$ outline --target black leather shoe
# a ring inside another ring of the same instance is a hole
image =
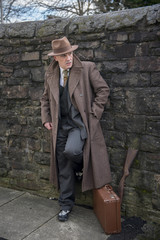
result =
[[[68,210],[61,210],[58,215],[58,220],[63,222],[68,220],[68,218],[70,211]]]

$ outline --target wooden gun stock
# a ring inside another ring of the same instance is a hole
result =
[[[129,170],[131,165],[137,154],[138,150],[136,149],[129,148],[127,152],[127,154],[125,162],[123,171],[123,175],[120,181],[118,190],[119,194],[119,196],[122,204],[123,193],[124,191],[124,183],[127,176],[128,178],[129,172]]]

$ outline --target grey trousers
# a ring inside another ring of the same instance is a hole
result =
[[[83,165],[83,148],[85,140],[81,140],[80,130],[77,128],[73,128],[69,130],[65,130],[60,128],[58,131],[57,140],[56,152],[57,156],[58,170],[58,178],[59,182],[60,190],[59,202],[61,210],[71,210],[74,204],[75,198],[75,171],[79,171],[82,169]]]

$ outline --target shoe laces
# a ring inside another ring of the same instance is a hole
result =
[[[69,213],[71,211],[67,210],[61,210],[61,213],[60,211],[59,216],[63,216]]]

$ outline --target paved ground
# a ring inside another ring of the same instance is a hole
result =
[[[139,240],[143,239],[145,240],[149,239],[150,240],[160,240],[160,237],[157,237],[158,228],[154,226],[149,225],[139,218],[134,218],[136,217],[126,219],[122,218],[122,231],[120,234],[108,235],[105,234],[94,213],[93,210],[78,206],[75,206],[67,222],[62,223],[57,220],[57,215],[59,211],[59,207],[57,201],[44,198],[29,194],[29,193],[19,191],[0,187],[0,240],[70,240]]]

